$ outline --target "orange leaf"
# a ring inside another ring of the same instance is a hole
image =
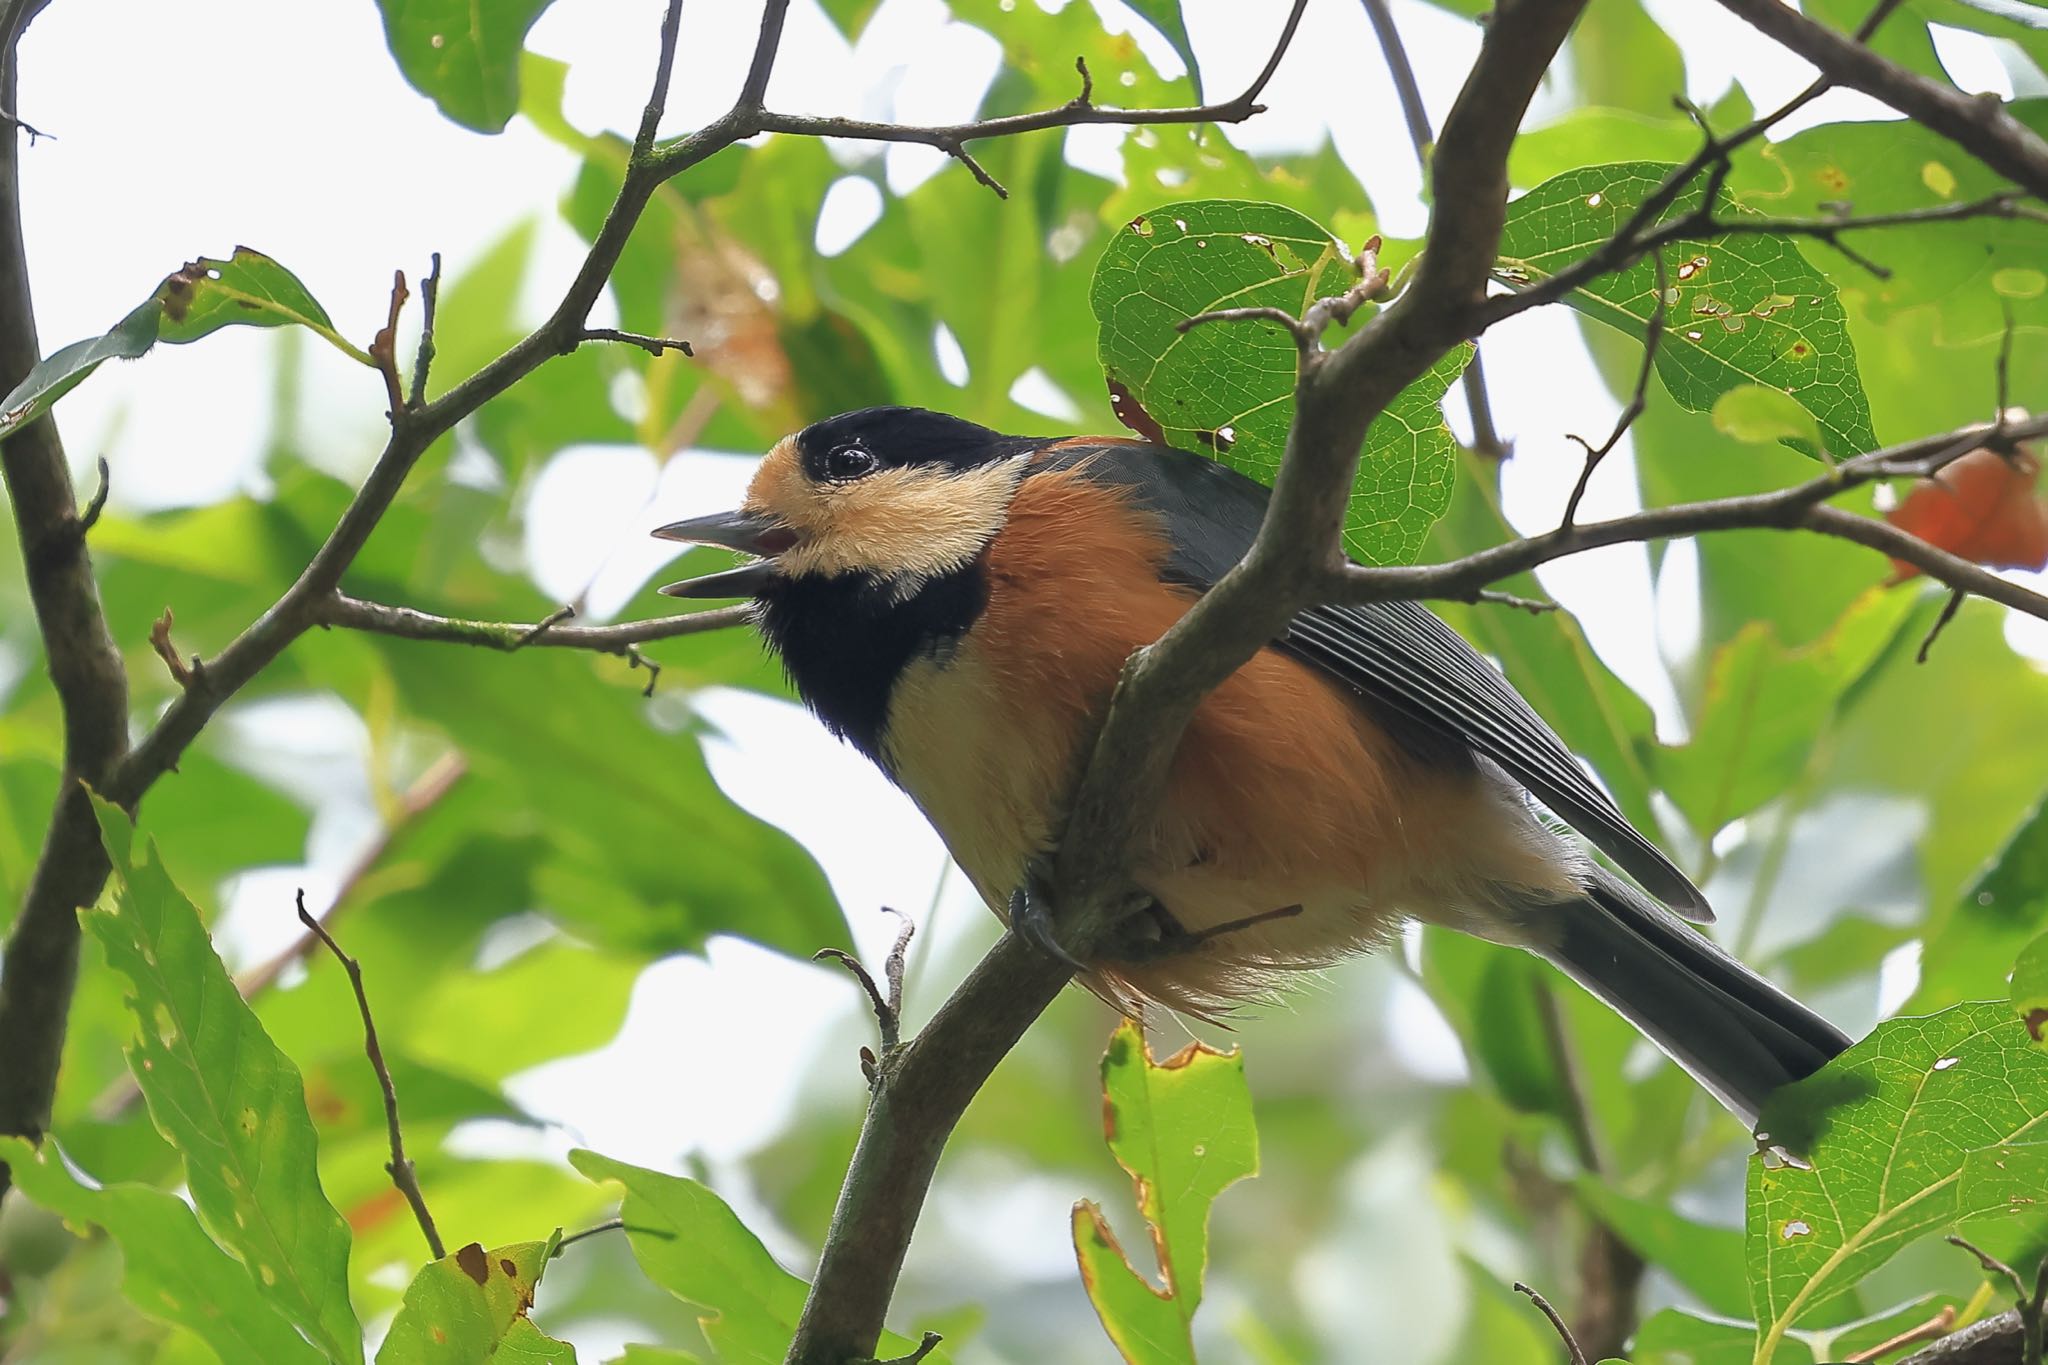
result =
[[[2009,458],[1989,449],[1977,449],[1950,464],[1931,479],[1920,484],[1886,517],[1894,526],[1954,555],[1991,568],[2048,569],[2048,504],[2036,490],[2040,461],[2024,451]],[[1920,572],[1915,566],[1893,559],[1894,583],[1910,579]]]

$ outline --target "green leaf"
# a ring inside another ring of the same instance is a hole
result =
[[[433,100],[449,119],[487,134],[501,131],[519,107],[519,74],[525,36],[551,0],[379,0],[388,45],[408,83]]]
[[[1737,1229],[1704,1225],[1680,1215],[1665,1202],[1630,1197],[1596,1177],[1580,1177],[1573,1185],[1580,1200],[1643,1258],[1676,1281],[1712,1312],[1732,1317],[1744,1316],[1748,1308],[1743,1234]]]
[[[1971,1152],[2017,1144],[2048,1131],[2048,1061],[2004,1002],[1959,1005],[1929,1017],[1890,1019],[1814,1076],[1783,1089],[1766,1106],[1759,1128],[1804,1159],[1772,1169],[1760,1155],[1749,1164],[1747,1246],[1753,1310],[1759,1326],[1758,1365],[1770,1360],[1784,1333],[1826,1302],[1848,1291],[1913,1239],[1968,1217],[2006,1211],[2003,1186],[1980,1170],[1964,1180]]]
[[[362,1360],[361,1329],[347,1299],[350,1232],[322,1191],[315,1162],[317,1143],[299,1072],[269,1037],[226,973],[193,906],[173,885],[153,849],[146,861],[135,856],[133,828],[118,808],[94,802],[116,882],[112,909],[86,913],[85,922],[132,990],[128,1002],[139,1025],[127,1055],[158,1130],[180,1151],[195,1206],[210,1233],[240,1258],[278,1309],[336,1362]]]
[[[1222,1190],[1257,1171],[1257,1137],[1241,1052],[1220,1053],[1195,1042],[1164,1062],[1154,1062],[1139,1027],[1126,1019],[1112,1036],[1102,1063],[1105,1136],[1118,1164],[1131,1176],[1158,1260],[1160,1284],[1153,1285],[1124,1255],[1099,1206],[1084,1200],[1075,1205],[1072,1230],[1084,1284],[1110,1338],[1131,1365],[1193,1360],[1192,1318],[1200,1302],[1207,1258],[1209,1209]]]
[[[1663,249],[1667,264],[1667,328],[1657,356],[1657,373],[1681,407],[1709,411],[1722,394],[1748,383],[1790,393],[1817,420],[1826,450],[1845,457],[1875,448],[1876,440],[1844,312],[1834,286],[1783,236],[1738,234],[1701,241],[1679,241]],[[1497,267],[1503,276],[1523,284],[1549,277],[1605,243],[1657,188],[1672,168],[1661,163],[1627,162],[1572,170],[1537,187],[1510,204]],[[1600,277],[1565,299],[1578,311],[1630,335],[1644,337],[1656,304],[1656,267],[1646,258],[1619,272]],[[1695,187],[1680,195],[1668,214],[1676,218],[1699,204],[1703,190]],[[1746,212],[1724,194],[1715,211],[1725,217]]]
[[[2048,1204],[2048,1142],[2002,1144],[1973,1152],[1964,1160],[1958,1186],[1958,1201],[1969,1217],[2002,1213],[2020,1215],[2041,1213]]]
[[[1758,623],[1744,629],[1715,656],[1706,694],[1687,745],[1652,747],[1651,766],[1660,784],[1699,834],[1707,837],[1785,791],[1810,757],[1813,742],[1852,684],[1878,660],[1909,618],[1914,601],[1905,595],[1872,588],[1820,640],[1796,649],[1785,648],[1769,625]]]
[[[1820,439],[1819,428],[1812,415],[1789,394],[1781,390],[1747,383],[1727,391],[1713,404],[1712,417],[1716,429],[1745,443],[1758,444],[1777,441],[1800,448],[1817,448]]]
[[[1198,105],[1203,102],[1200,72],[1181,10],[1180,0],[1129,0],[1130,6],[1168,41],[1185,64],[1189,81],[1193,84],[1195,101]]]
[[[1631,1365],[1751,1365],[1756,1336],[1748,1324],[1714,1320],[1669,1307],[1654,1314],[1642,1323],[1631,1343]],[[1788,1341],[1781,1345],[1774,1365],[1812,1365],[1813,1356],[1800,1342]]]
[[[93,1188],[80,1181],[51,1138],[40,1151],[19,1137],[0,1137],[0,1157],[22,1194],[76,1226],[97,1225],[122,1249],[125,1295],[145,1314],[186,1328],[212,1348],[223,1361],[260,1361],[268,1365],[317,1365],[326,1360],[285,1320],[250,1270],[205,1235],[190,1208],[173,1195],[142,1184],[124,1183]]]
[[[1130,221],[1116,234],[1098,261],[1091,291],[1101,362],[1113,387],[1120,386],[1142,411],[1120,414],[1141,432],[1148,417],[1168,443],[1201,452],[1268,484],[1278,466],[1293,415],[1297,353],[1292,339],[1281,329],[1261,324],[1209,324],[1181,333],[1177,325],[1189,317],[1222,308],[1269,306],[1300,316],[1314,300],[1349,287],[1351,267],[1328,232],[1312,220],[1279,204],[1201,199],[1163,205]],[[1345,526],[1345,548],[1364,563],[1411,561],[1431,526],[1450,505],[1456,446],[1439,412],[1440,401],[1469,358],[1463,347],[1455,349],[1395,399],[1369,428]]]
[[[2010,998],[2037,1045],[2044,1043],[2044,1028],[2048,1028],[2048,933],[2036,938],[2023,949],[2016,960],[2011,979]]]
[[[1986,993],[2016,955],[2027,955],[2048,919],[2048,797],[2041,799],[1961,893],[1946,919],[1934,925],[1925,940],[1921,985],[1911,1003],[1922,1008],[1949,1003],[1971,992]],[[2014,966],[2011,999],[2021,1001],[2021,970]],[[2030,964],[2026,973],[2028,997],[2034,995],[2035,974]]]
[[[531,1306],[538,1282],[561,1239],[559,1230],[547,1240],[521,1242],[487,1250],[475,1241],[422,1268],[414,1277],[376,1359],[377,1365],[479,1365],[492,1359],[500,1343]],[[544,1360],[556,1357],[513,1355],[508,1360]]]
[[[1893,226],[1853,238],[1857,248],[1893,269],[1882,279],[1818,243],[1807,248],[1815,264],[1836,281],[1845,303],[1881,329],[1909,309],[1932,307],[1937,344],[1945,348],[1997,339],[2005,329],[2007,314],[2021,331],[2048,327],[2048,292],[2039,288],[2048,254],[2048,223],[2035,218],[1985,216],[1967,222]],[[1745,207],[1776,217],[1822,218],[1850,203],[1856,217],[1955,207],[2008,189],[2007,181],[1939,135],[1908,120],[1877,123],[1831,122],[1767,145],[1765,154],[1741,160],[1729,188]],[[2004,103],[2004,111],[2037,134],[2048,133],[2048,99]],[[1930,414],[1916,430],[1937,429],[1942,419]],[[1894,18],[1879,33],[1911,27]],[[1875,401],[1879,383],[1865,375]],[[1945,370],[1962,359],[1943,357]]]
[[[270,327],[294,324],[308,327],[355,360],[374,367],[375,360],[340,336],[326,312],[293,274],[268,256],[237,246],[229,259],[199,258],[166,278],[151,296],[103,335],[64,347],[38,363],[0,403],[0,438],[37,418],[108,359],[140,358],[160,340],[170,344],[187,344],[231,324]]]
[[[544,1334],[523,1316],[515,1319],[491,1357],[492,1365],[577,1365],[577,1355],[572,1345]]]
[[[570,1163],[592,1181],[617,1181],[626,1187],[621,1212],[633,1254],[649,1278],[679,1298],[702,1310],[701,1329],[727,1365],[779,1365],[788,1347],[807,1293],[807,1282],[783,1268],[714,1191],[694,1180],[662,1174],[579,1149],[570,1153]],[[877,1353],[885,1358],[910,1352],[917,1344],[885,1331]],[[943,1360],[942,1351],[926,1359]]]

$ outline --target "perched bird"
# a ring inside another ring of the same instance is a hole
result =
[[[1205,699],[1185,733],[1130,871],[1150,900],[1134,914],[1129,953],[1082,964],[1087,985],[1130,1011],[1149,1000],[1206,1017],[1273,988],[1278,977],[1391,942],[1411,917],[1524,949],[1547,959],[1623,1015],[1740,1116],[1752,1122],[1772,1089],[1813,1072],[1847,1045],[1846,1037],[1680,921],[1712,919],[1701,893],[1625,816],[1503,677],[1425,607],[1393,603],[1313,607]],[[759,467],[740,510],[665,525],[655,535],[755,555],[741,567],[663,587],[673,597],[754,599],[758,626],[812,712],[877,764],[918,803],[985,901],[1006,919],[1033,914],[1025,889],[1049,853],[1083,748],[1129,654],[1163,634],[1252,544],[1268,490],[1211,459],[1134,439],[1012,437],[930,410],[882,406],[827,418],[778,443]],[[1623,880],[1542,820],[1531,796],[1634,881]]]

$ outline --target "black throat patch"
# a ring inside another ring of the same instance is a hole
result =
[[[892,688],[907,665],[919,657],[943,652],[970,628],[985,606],[987,593],[983,568],[978,560],[905,592],[901,583],[865,573],[778,579],[759,597],[761,630],[806,704],[832,732],[846,739],[886,770],[881,743]]]

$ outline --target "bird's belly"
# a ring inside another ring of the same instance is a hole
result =
[[[1009,707],[988,659],[968,641],[943,658],[918,659],[905,668],[892,690],[882,758],[893,779],[913,798],[944,840],[955,861],[991,906],[1001,906],[1021,880],[1027,861],[1049,847],[1052,813],[1064,792],[1072,763],[1071,740],[1053,732],[1052,719]]]

